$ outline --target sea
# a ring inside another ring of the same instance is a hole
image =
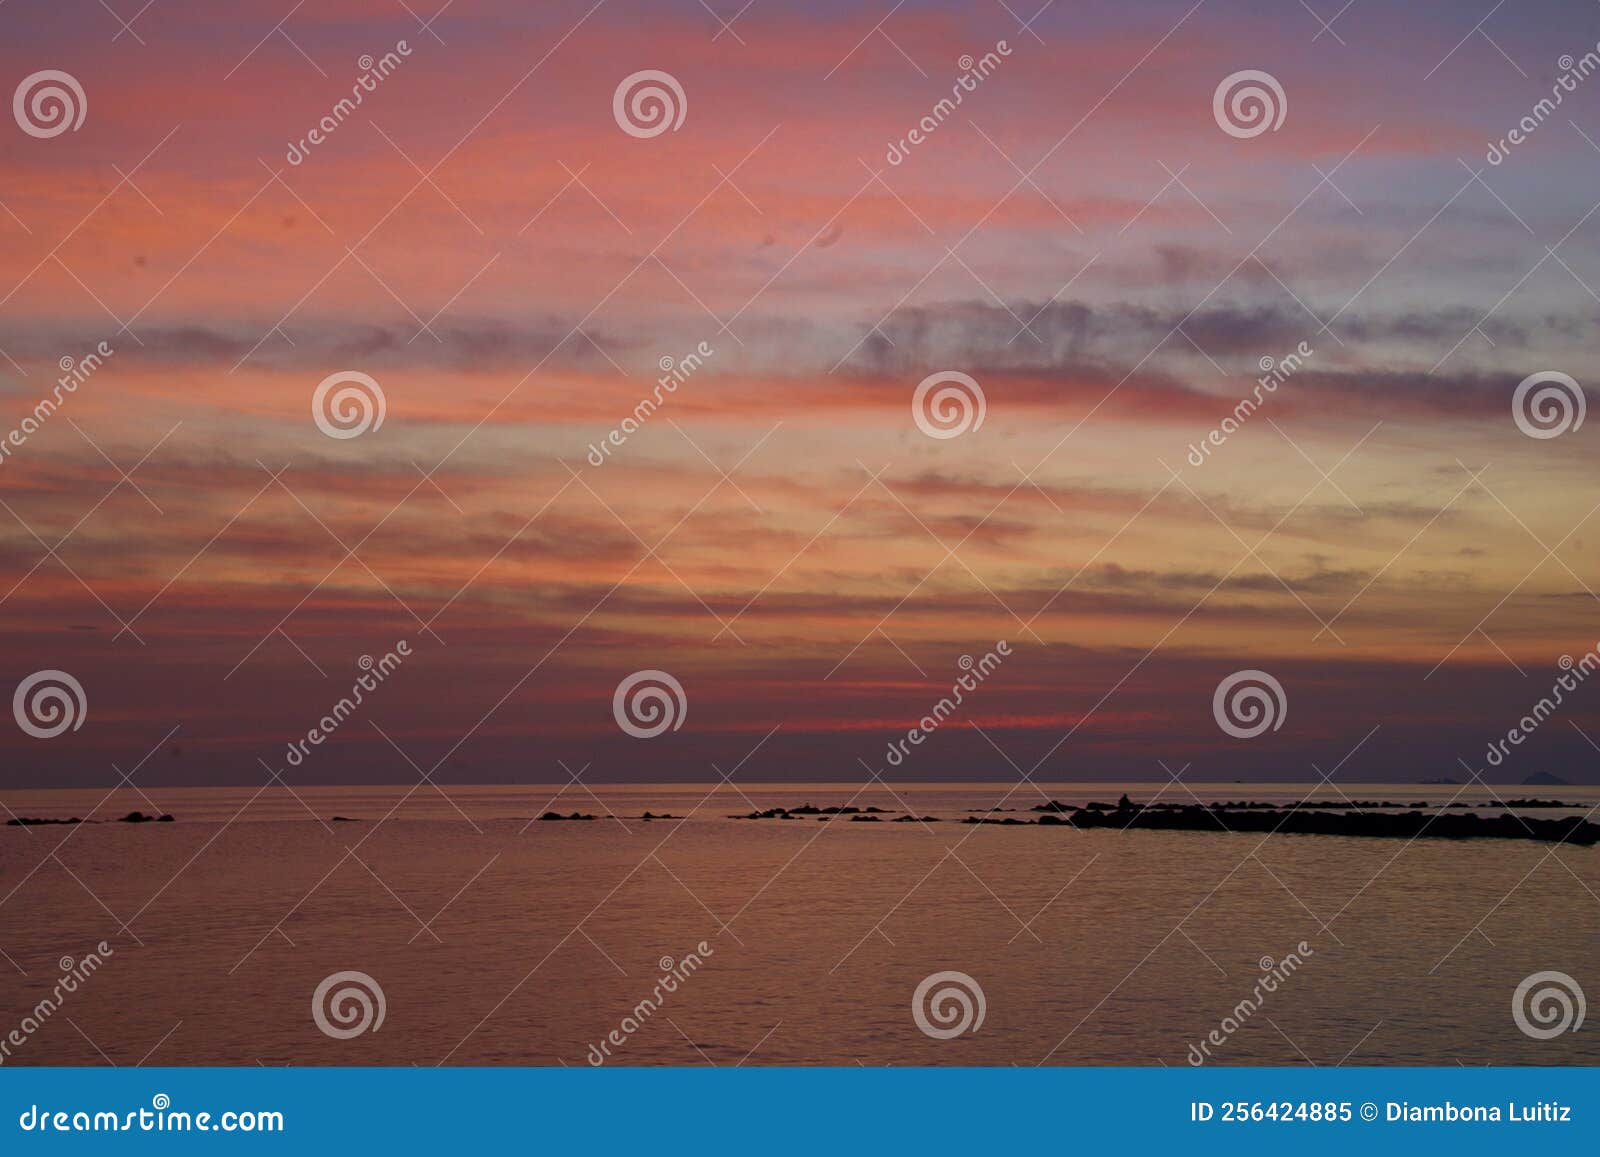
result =
[[[973,811],[1027,820],[1040,802],[1260,800],[1455,801],[1500,814],[1481,785],[1129,784],[696,784],[463,786],[4,790],[0,802],[12,816],[95,818],[96,824],[0,828],[0,1064],[77,1065],[1559,1065],[1600,1063],[1600,1024],[1581,1028],[1586,996],[1600,994],[1600,848],[1505,839],[1402,839],[961,824]],[[1536,796],[1573,805],[1528,816],[1583,814],[1600,803],[1597,787],[1495,788],[1501,798]],[[734,818],[805,805],[881,809],[881,821]],[[114,822],[131,811],[175,817],[171,823]],[[546,812],[592,814],[593,820],[539,820]]]

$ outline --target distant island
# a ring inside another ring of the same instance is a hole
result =
[[[1570,781],[1547,772],[1538,772],[1530,775],[1522,780],[1522,784],[1526,786],[1571,786]]]

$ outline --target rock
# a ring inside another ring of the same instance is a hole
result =
[[[1600,826],[1576,816],[1546,820],[1516,816],[1509,812],[1495,817],[1439,812],[1380,810],[1375,811],[1327,810],[1325,805],[1291,805],[1277,808],[1212,806],[1146,807],[1131,804],[1115,811],[1090,805],[1072,816],[1074,827],[1125,830],[1132,828],[1210,832],[1238,832],[1400,838],[1500,838],[1559,842],[1588,847],[1600,842]],[[978,823],[1008,822],[968,819]],[[1041,816],[1040,825],[1054,818]]]

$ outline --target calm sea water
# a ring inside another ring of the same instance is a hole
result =
[[[270,789],[154,789],[150,795],[15,790],[2,798],[13,814],[116,816],[134,809],[175,813],[176,823],[0,829],[0,1034],[24,1026],[5,1064],[581,1064],[616,1029],[610,1064],[1173,1064],[1215,1029],[1214,1064],[1600,1064],[1596,1026],[1540,1041],[1523,1034],[1513,1017],[1512,993],[1527,975],[1557,969],[1600,994],[1600,850],[1515,841],[1402,840],[958,826],[951,822],[1006,795],[996,784],[886,789],[816,786],[467,787]],[[313,994],[324,978],[347,969],[369,974],[385,996],[382,1026],[346,1040],[327,1037],[312,1019]],[[912,1015],[918,982],[942,970],[965,973],[983,994],[983,1024],[949,1040],[929,1037]],[[935,824],[730,820],[732,813],[805,803],[878,807],[944,818]],[[113,950],[100,969],[29,1032],[24,1022],[57,983],[64,956],[78,962],[102,940]],[[1342,785],[1353,799],[1482,801],[1482,789]],[[1199,798],[1302,799],[1305,785],[1194,785]],[[1299,953],[1298,969],[1227,1028],[1263,971]],[[1116,799],[1123,786],[1044,785],[1060,800]],[[655,990],[704,941],[700,967],[672,992]],[[1597,788],[1515,789],[1593,806]],[[527,822],[546,809],[599,815],[589,823]],[[1004,804],[1026,809],[1044,798],[1030,786]],[[689,819],[641,822],[645,809]],[[1185,803],[1185,789],[1170,786],[1160,798]],[[1147,801],[1158,786],[1126,788]]]

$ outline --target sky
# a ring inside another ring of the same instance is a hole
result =
[[[0,72],[15,91],[46,69],[74,78],[82,124],[24,130],[25,100],[0,136],[0,691],[60,671],[82,688],[60,735],[0,727],[0,787],[361,782],[1015,780],[1519,780],[1535,771],[1600,782],[1600,687],[1577,686],[1497,763],[1486,756],[1600,639],[1595,422],[1529,435],[1516,391],[1532,375],[1568,374],[1571,405],[1591,392],[1600,258],[1600,79],[1576,75],[1600,39],[1600,7],[1577,3],[1045,3],[555,3],[241,0],[233,4],[13,0],[0,9]],[[1273,725],[1247,738],[1223,728],[1213,697],[1239,671],[1271,676]],[[615,692],[636,671],[669,674],[667,728],[643,739],[621,726]],[[1246,69],[1271,76],[1277,127],[1236,122],[1218,89]],[[631,120],[629,77],[666,73],[672,125]],[[382,422],[315,409],[319,384],[382,394]],[[918,385],[937,374],[983,417],[917,411]],[[57,379],[93,354],[100,363],[70,390]],[[329,716],[386,654],[353,710]],[[964,674],[961,704],[930,716]],[[42,398],[60,405],[23,432]]]

